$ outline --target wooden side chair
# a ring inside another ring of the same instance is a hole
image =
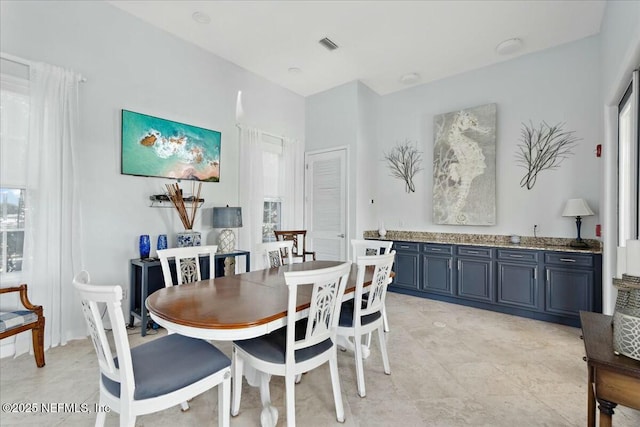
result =
[[[293,241],[279,241],[264,243],[258,245],[258,253],[262,256],[264,268],[274,268],[293,263]]]
[[[20,310],[0,311],[0,340],[28,330],[32,331],[32,341],[36,364],[39,368],[45,366],[44,345],[44,340],[45,318],[43,314],[43,307],[39,305],[34,305],[29,301],[27,293],[27,285],[22,283],[19,287],[0,288],[0,294],[15,292],[19,292],[20,300],[25,310]]]
[[[384,335],[382,314],[389,280],[395,256],[395,251],[382,255],[362,256],[357,258],[357,277],[355,295],[354,299],[347,301],[342,304],[337,334],[348,339],[352,336],[355,352],[356,372],[358,393],[360,397],[365,397],[366,393],[365,387],[363,366],[362,337],[377,329],[384,370],[387,375],[391,374]],[[364,280],[366,268],[374,268],[371,284],[367,299],[363,299]]]
[[[201,246],[185,247],[166,249],[157,251],[158,258],[160,259],[165,285],[165,287],[170,287],[174,285],[170,268],[169,259],[174,259],[176,268],[177,284],[189,283],[201,280],[201,275],[199,257],[205,255],[209,255],[209,268],[210,278],[215,278],[215,261],[214,257],[217,252],[218,245],[209,245],[207,246]]]
[[[130,348],[121,305],[122,290],[120,286],[91,285],[87,271],[81,271],[72,282],[81,299],[82,309],[99,362],[99,405],[109,407],[120,416],[120,426],[134,427],[137,416],[156,412],[178,405],[217,386],[218,390],[218,427],[229,427],[231,383],[231,360],[213,345],[206,341],[176,334],[167,335],[134,347]],[[105,304],[112,330],[115,354],[105,331],[99,304]],[[106,418],[106,412],[98,411],[95,426],[103,426]],[[181,424],[188,425],[190,420],[184,419]]]
[[[303,262],[307,261],[307,257],[311,256],[312,260],[316,260],[316,253],[313,251],[307,251],[306,246],[306,238],[307,230],[273,230],[277,241],[286,241],[288,240],[293,241],[293,259],[298,262]]]

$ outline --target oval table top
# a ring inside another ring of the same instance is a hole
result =
[[[149,296],[146,301],[146,306],[155,322],[166,328],[182,334],[199,338],[218,340],[244,339],[262,335],[286,325],[288,291],[284,277],[284,271],[301,271],[332,267],[344,263],[336,261],[309,261],[307,262],[212,279],[160,289]],[[302,312],[309,307],[311,296],[312,286],[300,286],[297,291],[298,302],[297,311]],[[352,264],[345,295],[354,293],[357,274],[357,264]],[[365,283],[371,280],[372,270],[365,273]]]

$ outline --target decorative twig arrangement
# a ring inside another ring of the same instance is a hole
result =
[[[182,223],[186,230],[191,230],[194,224],[195,216],[199,206],[201,187],[202,183],[198,181],[197,193],[196,197],[192,197],[193,201],[190,210],[187,209],[183,195],[178,183],[174,184],[165,184],[168,191],[168,195],[174,206],[177,210]],[[192,194],[194,194],[195,187],[195,183],[192,183]]]
[[[519,145],[520,152],[516,153],[517,162],[527,169],[527,173],[523,177],[520,182],[520,186],[528,189],[532,189],[536,182],[538,173],[547,169],[557,169],[563,160],[573,154],[571,150],[580,139],[574,136],[574,131],[564,131],[562,128],[565,123],[561,123],[551,126],[543,121],[538,128],[534,128],[532,123],[528,126],[523,123],[523,128],[521,132],[521,138],[522,144]]]
[[[410,140],[406,139],[404,143],[399,143],[388,153],[384,153],[384,158],[388,163],[392,176],[405,181],[405,189],[407,193],[411,192],[415,192],[415,186],[413,182],[413,178],[417,172],[422,170],[421,166],[422,158],[420,153]]]

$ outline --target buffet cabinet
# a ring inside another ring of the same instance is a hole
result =
[[[588,252],[572,252],[449,244],[395,241],[393,247],[397,255],[394,265],[395,279],[388,290],[423,297],[547,321],[579,327],[579,310],[602,312],[601,291],[601,254]]]

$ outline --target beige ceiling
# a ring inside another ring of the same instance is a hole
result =
[[[400,77],[408,73],[418,73],[421,77],[417,84],[437,80],[526,54],[598,34],[605,9],[605,1],[545,1],[541,0],[529,1],[284,1],[119,1],[110,3],[154,25],[303,96],[311,95],[354,80],[360,80],[379,94],[387,94],[409,87],[400,82]],[[500,41],[516,37],[524,41],[521,51],[508,55],[497,55],[495,48]],[[327,36],[340,47],[330,52],[317,42]],[[192,17],[195,12],[203,12],[211,18],[208,24],[197,23]],[[291,72],[289,68],[298,68],[299,72]]]

